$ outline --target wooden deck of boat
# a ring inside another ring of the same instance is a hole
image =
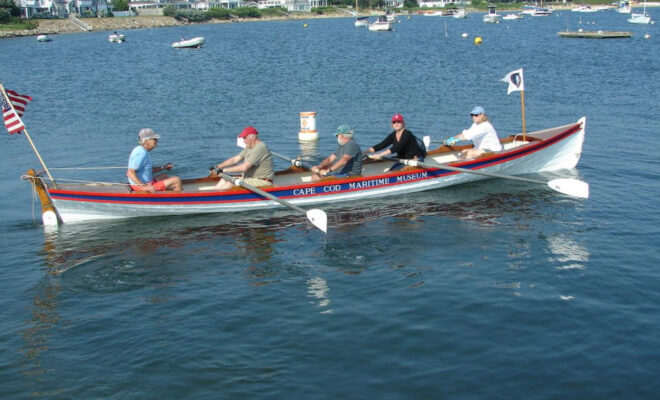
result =
[[[633,36],[633,32],[623,31],[602,31],[564,31],[558,32],[558,36],[566,38],[580,38],[601,39],[624,38],[629,38]]]

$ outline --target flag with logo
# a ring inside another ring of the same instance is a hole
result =
[[[524,91],[524,87],[523,68],[513,71],[507,74],[501,81],[505,82],[509,84],[508,88],[507,95],[515,91]]]
[[[1,92],[2,92],[0,100],[1,104],[4,123],[7,129],[10,134],[19,133],[25,129],[25,126],[20,117],[23,115],[27,103],[32,100],[32,97],[26,95],[22,95],[12,90],[5,89],[0,85]]]

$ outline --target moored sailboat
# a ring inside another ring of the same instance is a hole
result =
[[[647,13],[646,8],[646,0],[645,0],[643,4],[643,11],[640,15],[640,13],[631,13],[630,19],[626,20],[630,23],[639,24],[648,24],[652,23],[652,21],[649,14]]]

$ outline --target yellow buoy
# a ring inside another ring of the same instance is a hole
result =
[[[306,28],[307,26],[308,28],[308,24],[306,22],[303,26]]]
[[[476,45],[480,45],[482,42],[482,38],[478,36],[476,38],[475,36],[474,43]]]

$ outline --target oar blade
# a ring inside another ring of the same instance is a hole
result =
[[[431,137],[427,135],[428,136],[423,136],[423,142],[426,148],[428,149],[431,143]]]
[[[556,179],[548,181],[548,186],[553,189],[561,193],[566,194],[570,196],[582,198],[589,198],[589,184],[583,181],[575,179],[561,178],[563,179]]]
[[[307,219],[316,227],[321,230],[325,233],[327,233],[327,214],[323,210],[317,209],[311,209],[306,212]]]

